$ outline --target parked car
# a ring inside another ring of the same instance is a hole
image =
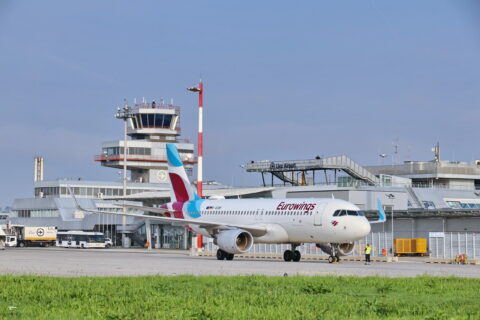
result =
[[[105,238],[105,247],[108,248],[112,247],[113,245],[113,243],[111,239],[109,238]]]

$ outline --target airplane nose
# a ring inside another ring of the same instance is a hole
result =
[[[363,221],[361,225],[359,229],[360,229],[359,232],[360,233],[362,237],[366,237],[370,232],[371,230],[371,226],[369,222],[367,221]]]

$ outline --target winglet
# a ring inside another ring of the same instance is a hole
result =
[[[374,221],[370,221],[370,223],[384,223],[386,220],[386,216],[382,206],[381,202],[379,198],[377,198],[377,207],[378,209],[379,219]]]

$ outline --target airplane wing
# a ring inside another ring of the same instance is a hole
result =
[[[78,209],[87,212],[98,214],[109,214],[139,218],[145,219],[154,220],[165,222],[175,223],[175,225],[196,225],[200,227],[205,229],[220,230],[226,230],[236,228],[242,229],[248,231],[255,236],[260,236],[265,234],[267,230],[266,227],[255,225],[230,224],[226,223],[209,221],[201,221],[193,219],[184,219],[160,216],[145,215],[130,213],[113,212],[85,209],[77,205]],[[144,208],[139,210],[149,211],[156,212],[150,209],[156,210],[161,208],[142,207],[140,206],[128,205],[124,205],[127,207],[135,207],[135,209]]]
[[[127,208],[140,210],[146,212],[148,212],[159,213],[163,215],[168,212],[169,213],[173,213],[173,210],[172,210],[161,208],[148,207],[135,205],[125,204],[115,204],[115,206],[118,206]]]
[[[374,221],[370,221],[369,220],[370,224],[379,223],[384,223],[386,220],[386,216],[382,206],[381,202],[379,198],[377,198],[377,206],[379,214],[379,219]]]

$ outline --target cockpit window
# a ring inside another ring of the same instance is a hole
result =
[[[352,210],[336,210],[333,215],[334,216],[347,216],[345,215],[352,216],[365,216],[365,214],[364,212],[359,210],[360,211]]]

